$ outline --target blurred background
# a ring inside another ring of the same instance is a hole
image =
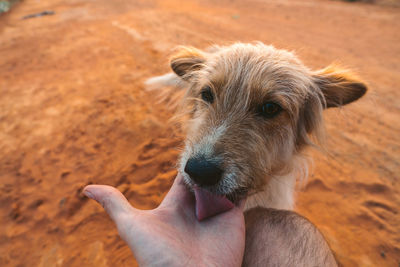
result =
[[[26,0],[22,1],[0,1],[0,126],[0,266],[136,266],[130,251],[119,237],[113,224],[101,207],[81,194],[83,187],[91,183],[109,184],[118,187],[135,207],[149,209],[158,206],[176,174],[174,167],[182,144],[182,137],[178,128],[168,121],[173,112],[153,94],[144,90],[143,82],[146,78],[169,71],[168,56],[176,45],[189,45],[204,48],[212,44],[259,41],[296,52],[306,65],[317,70],[335,61],[356,71],[368,85],[370,90],[364,98],[342,109],[325,111],[328,153],[313,151],[314,166],[307,184],[299,187],[296,210],[316,224],[326,237],[340,263],[345,266],[400,266],[400,97],[400,1],[262,0],[186,0],[84,0]]]

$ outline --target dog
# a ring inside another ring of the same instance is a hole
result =
[[[246,198],[246,209],[258,206],[268,208],[289,210],[293,208],[296,179],[307,177],[308,163],[307,148],[323,143],[324,135],[323,110],[327,108],[338,107],[348,104],[362,97],[367,92],[367,86],[349,71],[334,65],[315,71],[309,69],[291,52],[258,42],[249,44],[237,43],[226,46],[213,46],[203,51],[193,47],[182,47],[171,57],[170,64],[173,72],[161,76],[150,78],[146,83],[149,88],[161,88],[167,86],[184,89],[180,111],[187,119],[185,123],[186,135],[185,148],[180,157],[178,171],[183,175],[185,183],[196,193],[197,189],[212,195],[222,197],[235,204]],[[214,208],[214,204],[202,201],[204,209]],[[211,201],[218,202],[218,198]]]

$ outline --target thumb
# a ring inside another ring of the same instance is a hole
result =
[[[190,193],[184,182],[183,176],[179,173],[178,174],[174,181],[172,186],[166,196],[162,202],[160,206],[170,206],[174,207],[179,206],[187,208],[193,206],[194,200],[193,194]]]
[[[136,209],[132,207],[122,193],[114,187],[105,185],[88,185],[83,189],[83,193],[88,197],[95,200],[100,203],[111,218],[117,225],[126,215],[129,215],[136,211]]]

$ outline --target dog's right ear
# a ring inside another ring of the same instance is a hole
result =
[[[205,57],[204,52],[198,49],[191,47],[180,47],[177,53],[172,56],[170,61],[170,65],[173,71],[184,80],[189,80],[191,76],[191,72],[200,69],[205,61]]]

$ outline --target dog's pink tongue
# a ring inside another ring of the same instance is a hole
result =
[[[195,185],[194,189],[196,204],[196,216],[199,221],[201,221],[207,218],[229,210],[233,208],[235,205],[224,196],[220,196],[213,194],[208,191],[196,186]]]

